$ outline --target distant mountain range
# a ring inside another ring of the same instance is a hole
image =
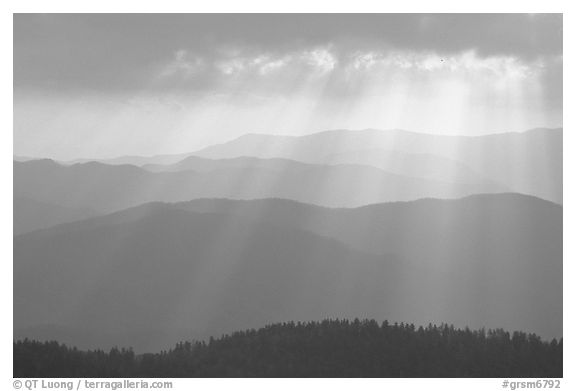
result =
[[[197,156],[213,158],[228,158],[240,156],[252,156],[264,158],[277,157],[312,163],[353,163],[369,164],[395,173],[414,175],[419,177],[449,179],[458,182],[466,179],[477,180],[471,172],[510,187],[513,191],[537,196],[558,203],[562,203],[562,129],[546,129],[540,128],[521,133],[506,133],[475,137],[461,136],[442,136],[395,130],[382,131],[370,129],[359,131],[335,130],[297,137],[256,134],[249,134],[224,144],[210,146],[196,153]]]
[[[177,202],[200,198],[222,198],[245,199],[282,198],[331,207],[354,207],[381,202],[414,200],[425,197],[448,198],[457,198],[473,194],[507,192],[509,188],[494,183],[472,184],[443,182],[392,174],[371,166],[355,165],[327,165],[307,164],[285,159],[264,159],[248,157],[216,160],[194,157],[189,157],[173,166],[146,165],[142,168],[129,165],[111,165],[94,162],[65,166],[50,160],[37,160],[25,162],[14,162],[14,197],[30,199],[66,208],[79,209],[89,209],[105,213],[155,201]]]
[[[497,327],[534,332],[546,338],[562,336],[562,206],[536,198],[515,194],[477,195],[457,200],[423,200],[372,205],[353,209],[333,209],[274,199],[250,201],[202,200],[173,204],[153,203],[107,215],[14,236],[14,336],[58,340],[83,347],[134,346],[137,350],[156,351],[181,339],[199,337],[286,320],[306,320],[328,317],[392,319],[420,324],[447,322],[470,327]]]
[[[187,154],[146,157],[129,156],[105,161],[68,162],[14,157],[14,338],[54,339],[84,348],[133,346],[140,351],[158,351],[180,340],[205,337],[276,322],[336,318],[390,319],[418,324],[450,322],[458,327],[495,328],[533,332],[545,338],[562,337],[562,129],[536,129],[525,132],[473,137],[427,135],[397,130],[330,131],[297,137],[249,134],[232,141]]]
[[[562,129],[537,128],[519,133],[503,133],[480,136],[456,136],[436,135],[398,130],[335,130],[315,133],[303,136],[283,136],[263,134],[248,134],[222,144],[210,146],[199,151],[179,154],[148,156],[127,156],[98,161],[103,163],[117,165],[126,164],[151,167],[156,171],[161,171],[160,165],[171,166],[166,170],[175,171],[188,166],[181,161],[192,156],[214,159],[228,159],[241,157],[274,158],[288,159],[306,163],[327,165],[342,164],[366,165],[382,169],[388,173],[414,178],[418,178],[447,183],[488,184],[505,188],[511,191],[532,195],[558,203],[562,203]],[[86,159],[79,159],[69,163],[80,163],[90,161]]]
[[[13,227],[15,235],[60,224],[84,219],[96,215],[97,213],[89,209],[70,208],[46,203],[23,197],[15,197],[13,203]]]

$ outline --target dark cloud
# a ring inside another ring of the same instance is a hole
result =
[[[241,49],[245,51],[263,51],[275,54],[330,44],[336,55],[344,57],[354,50],[399,50],[432,51],[441,54],[475,50],[479,56],[506,55],[516,57],[526,61],[562,55],[562,16],[558,14],[430,14],[141,14],[87,14],[83,15],[33,14],[14,15],[14,88],[117,90],[148,87],[152,75],[156,75],[178,50],[184,49],[188,54],[209,59],[221,58],[223,52]]]

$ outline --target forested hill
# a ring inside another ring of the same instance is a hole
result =
[[[380,324],[373,320],[325,320],[320,322],[273,324],[260,329],[237,332],[204,342],[183,342],[166,352],[137,355],[130,349],[113,349],[109,351],[82,351],[54,342],[20,341],[14,342],[14,377],[562,377],[562,340],[542,341],[537,335],[520,332],[509,333],[503,330],[461,330],[448,325],[419,327],[409,324]]]

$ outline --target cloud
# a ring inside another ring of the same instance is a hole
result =
[[[238,50],[231,53],[227,50],[219,50],[220,56],[199,57],[184,49],[177,50],[159,71],[158,79],[179,79],[184,82],[197,78],[214,78],[214,79],[246,75],[254,77],[269,77],[284,71],[292,72],[296,69],[305,72],[310,72],[320,74],[325,74],[334,70],[338,63],[337,57],[327,48],[316,48],[308,50],[302,50],[281,54],[258,52],[244,53]]]
[[[306,64],[310,65],[318,70],[322,72],[328,72],[333,71],[338,61],[335,56],[327,49],[316,49],[314,50],[308,51],[302,54],[301,57]]]
[[[294,64],[309,67],[319,73],[328,74],[339,68],[357,51],[368,56],[358,61],[361,67],[371,62],[369,53],[402,53],[395,61],[397,66],[411,67],[413,63],[405,53],[433,53],[441,57],[457,57],[462,53],[473,52],[477,59],[496,58],[511,58],[520,63],[530,63],[562,55],[562,14],[525,15],[519,14],[15,14],[14,19],[14,89],[42,89],[54,91],[70,91],[97,90],[101,91],[136,90],[151,86],[151,81],[161,75],[192,79],[197,75],[216,78],[222,73],[233,76],[247,71],[269,76]],[[152,83],[157,89],[171,84]],[[434,68],[436,64],[432,59],[427,65]],[[203,85],[210,85],[211,80],[204,80]]]
[[[428,73],[439,72],[462,73],[473,73],[479,75],[508,78],[525,78],[539,73],[546,65],[544,60],[526,61],[513,56],[501,56],[481,57],[474,51],[468,51],[456,54],[442,55],[432,52],[425,53],[411,52],[371,52],[360,52],[352,55],[348,65],[348,72],[384,71],[388,69],[409,70]]]
[[[56,156],[133,153],[152,154],[166,147],[166,153],[222,142],[250,131],[298,133],[334,128],[401,128],[441,133],[472,134],[562,125],[562,15],[419,15],[343,14],[277,15],[257,14],[215,15],[120,14],[90,15],[14,15],[14,124],[15,146],[21,154],[52,153]]]
[[[228,83],[239,80],[249,80],[253,89],[257,89],[258,83],[273,79],[303,76],[306,80],[331,76],[335,83],[350,84],[357,83],[358,77],[369,78],[373,80],[401,74],[409,79],[429,77],[483,79],[488,82],[497,82],[519,80],[538,77],[558,58],[548,59],[528,60],[509,55],[498,55],[486,57],[479,56],[476,51],[468,51],[444,55],[431,51],[426,52],[387,50],[362,50],[351,53],[340,53],[331,45],[303,50],[297,50],[281,53],[237,50],[232,53],[226,50],[219,51],[219,56],[200,57],[191,52],[180,49],[171,55],[159,72],[157,86],[161,86],[163,79],[172,88],[185,89],[192,87],[205,89],[222,88]],[[275,89],[282,85],[288,90],[292,90],[294,86],[289,84],[276,83]]]
[[[275,59],[271,59],[265,58],[258,62],[259,66],[259,72],[264,75],[268,75],[286,67],[291,61],[291,56],[284,56],[281,58]]]
[[[180,49],[175,52],[173,57],[161,71],[159,77],[162,78],[167,78],[177,76],[183,77],[185,80],[201,73],[205,68],[205,61],[200,58],[191,56],[186,50]]]

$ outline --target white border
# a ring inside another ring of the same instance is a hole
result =
[[[574,28],[575,20],[570,1],[543,0],[508,1],[486,0],[474,3],[452,0],[386,2],[369,0],[360,0],[335,2],[304,0],[292,0],[284,2],[275,2],[263,0],[214,0],[198,2],[191,0],[134,1],[104,0],[90,2],[69,0],[33,1],[19,1],[11,0],[3,7],[0,21],[2,53],[12,53],[12,13],[29,12],[223,12],[382,12],[390,13],[399,12],[465,12],[527,12],[542,13],[559,12],[564,13],[564,69],[574,70]],[[2,99],[1,165],[0,169],[2,189],[1,262],[2,286],[2,337],[0,343],[2,376],[0,389],[12,390],[12,267],[12,152],[13,106],[12,63],[7,55],[1,63]],[[373,389],[394,389],[499,390],[501,379],[336,379],[270,379],[172,379],[177,390],[202,389],[226,389],[267,390],[322,389],[326,388],[341,390],[357,387]],[[574,321],[574,312],[571,299],[575,297],[573,280],[576,257],[574,242],[574,200],[576,196],[570,168],[576,167],[571,149],[575,146],[573,111],[569,108],[564,113],[564,295],[564,310],[565,350],[563,389],[573,389],[574,350],[575,346],[574,339],[570,331]],[[576,85],[572,72],[566,72],[564,82],[564,101],[570,105],[575,102],[573,88],[566,87]]]

